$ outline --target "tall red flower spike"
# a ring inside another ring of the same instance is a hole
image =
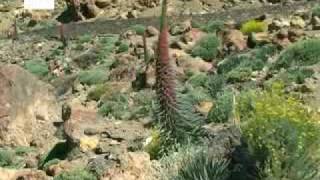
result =
[[[164,129],[174,131],[175,127],[175,116],[177,109],[176,90],[175,73],[172,65],[170,61],[169,52],[169,29],[167,23],[167,0],[163,0],[162,5],[162,11],[160,23],[160,32],[157,50],[156,71],[156,90],[158,98],[159,108],[161,112],[162,116],[161,120],[166,122],[160,122]]]

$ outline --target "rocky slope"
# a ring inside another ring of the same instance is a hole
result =
[[[183,160],[192,156],[200,149],[179,147],[167,156],[157,158],[157,138],[159,134],[153,116],[155,93],[155,67],[156,47],[159,31],[156,27],[133,24],[120,33],[83,33],[71,38],[62,27],[59,36],[54,37],[42,36],[24,36],[24,38],[12,39],[12,28],[10,23],[11,38],[0,39],[0,180],[22,179],[39,180],[45,179],[64,180],[74,179],[135,180],[172,179],[185,165]],[[320,48],[320,4],[313,7],[305,7],[298,11],[282,15],[268,15],[264,12],[243,22],[211,20],[205,23],[188,20],[172,23],[170,27],[170,57],[174,65],[182,94],[192,99],[191,104],[194,110],[206,119],[207,124],[204,128],[206,135],[203,140],[216,159],[229,157],[233,161],[229,168],[234,170],[245,164],[247,179],[258,179],[254,174],[255,167],[242,148],[242,133],[238,126],[243,127],[242,121],[252,112],[242,115],[242,111],[249,112],[246,98],[250,89],[259,92],[265,92],[275,82],[281,81],[284,86],[282,90],[298,99],[299,103],[288,97],[290,104],[279,111],[289,117],[293,116],[289,108],[302,102],[306,109],[303,113],[315,112],[309,118],[319,120]],[[123,1],[97,0],[94,2],[101,12],[98,16],[112,18],[132,18],[157,15],[160,2],[149,0]],[[50,26],[50,22],[57,23],[55,18],[63,12],[62,1],[57,1],[57,10],[52,13],[38,12],[13,12],[19,5],[18,1],[5,1],[0,7],[2,24],[16,13],[19,33],[25,30],[31,32],[38,28]],[[197,0],[183,1],[175,0],[170,2],[169,9],[173,14],[186,13],[201,13],[212,12],[218,9],[249,4],[257,6],[268,3],[282,3],[282,1],[237,1]],[[275,107],[285,100],[281,98],[269,103]],[[259,116],[267,116],[269,113],[263,113]]]

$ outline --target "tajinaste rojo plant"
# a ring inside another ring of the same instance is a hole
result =
[[[167,21],[167,0],[162,0],[162,12],[160,22],[160,32],[157,50],[156,67],[156,84],[157,104],[158,106],[156,110],[155,115],[162,132],[161,138],[163,143],[170,145],[174,145],[176,143],[181,143],[185,142],[191,138],[198,133],[201,125],[203,121],[199,114],[194,113],[192,109],[192,105],[183,99],[176,90],[177,83],[176,85],[175,71],[170,60],[169,53],[169,35]]]
[[[15,16],[13,24],[11,26],[10,30],[8,32],[7,37],[12,40],[13,49],[15,49],[15,41],[19,40],[18,39],[18,33],[17,20],[17,16]]]
[[[64,48],[66,48],[67,44],[67,40],[65,34],[65,27],[63,23],[60,23],[59,28],[59,38],[62,43]]]
[[[17,22],[17,18],[16,16],[14,20],[13,29],[12,40],[13,42],[18,39],[18,33]]]

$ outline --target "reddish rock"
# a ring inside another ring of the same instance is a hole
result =
[[[96,110],[92,109],[90,109],[79,104],[74,104],[69,107],[71,112],[70,111],[70,116],[68,120],[64,123],[64,131],[70,144],[76,145],[80,145],[80,143],[81,139],[87,137],[84,133],[86,128],[97,128],[99,127],[97,114]]]
[[[96,6],[100,8],[104,8],[112,4],[112,0],[96,0],[95,2]]]
[[[61,121],[61,110],[54,95],[53,88],[49,85],[39,80],[33,75],[16,65],[2,65],[0,68],[0,139],[0,145],[29,146],[32,142],[38,145],[40,149],[43,148],[46,150],[57,141],[54,135],[56,129],[53,123]]]
[[[260,43],[270,43],[272,41],[272,37],[266,32],[258,32],[260,33],[255,33],[254,32],[253,37],[255,41],[255,42],[259,44]]]
[[[193,44],[197,42],[203,37],[205,36],[205,33],[198,29],[194,28],[192,28],[191,31],[188,32],[183,35],[182,39],[185,43],[189,44]]]
[[[122,166],[119,168],[114,168],[107,170],[107,171],[102,179],[103,180],[145,180],[158,179],[154,176],[155,174],[151,164],[150,158],[148,154],[144,152],[129,152],[129,153],[122,155],[125,162],[123,162]]]
[[[287,38],[274,38],[273,41],[273,43],[278,45],[282,47],[283,48],[284,48],[288,47],[291,43],[289,39]]]
[[[149,37],[151,37],[159,35],[159,32],[157,28],[156,30],[156,28],[152,26],[148,26],[146,30],[148,38]]]
[[[241,31],[237,30],[230,30],[226,32],[225,31],[224,38],[224,44],[229,47],[231,46],[235,46],[235,48],[237,51],[241,51],[247,48],[247,42],[246,38]]]

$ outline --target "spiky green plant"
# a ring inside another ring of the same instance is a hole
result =
[[[273,68],[276,69],[286,68],[285,69],[292,67],[299,66],[310,66],[316,64],[320,62],[320,50],[319,52],[320,44],[320,39],[310,39],[308,40],[304,40],[297,42],[293,44],[282,52],[276,62],[274,63]]]
[[[186,164],[183,168],[179,170],[178,175],[173,179],[178,180],[225,180],[229,177],[228,162],[225,160],[216,160],[207,153],[205,152],[201,152],[197,154],[193,158],[185,163]]]
[[[169,28],[167,24],[167,18],[166,14],[167,10],[167,0],[163,0],[162,5],[162,13],[160,21],[160,32],[158,44],[156,66],[156,85],[157,103],[158,107],[155,113],[155,117],[157,120],[163,133],[162,140],[165,144],[173,144],[176,142],[182,142],[189,138],[196,133],[201,122],[200,118],[196,114],[190,113],[192,110],[190,104],[186,101],[185,97],[179,96],[176,91],[176,87],[175,72],[169,57],[169,51],[168,32]]]
[[[208,80],[206,84],[206,87],[209,91],[209,93],[212,98],[216,98],[219,92],[221,92],[221,91],[224,87],[226,83],[225,81],[225,77],[223,75],[217,74],[215,75],[211,74],[210,76],[209,74]]]

